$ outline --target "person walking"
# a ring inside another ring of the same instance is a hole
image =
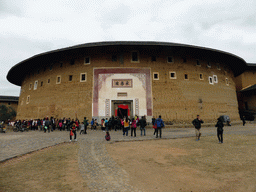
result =
[[[80,136],[82,132],[83,133],[84,133],[85,125],[84,127],[84,122],[81,122],[83,123],[79,126],[81,127],[80,132]]]
[[[161,120],[161,115],[158,116],[160,117],[155,120],[155,124],[157,128],[156,129],[156,138],[158,138],[158,132],[161,139],[162,135],[162,128],[164,127],[164,123],[162,119]]]
[[[217,135],[219,142],[219,143],[223,143],[223,129],[224,125],[222,119],[220,118],[216,119],[218,120],[217,124],[214,126],[217,127]]]
[[[243,126],[246,124],[245,117],[246,116],[242,116]]]
[[[201,140],[200,139],[201,134],[200,130],[201,128],[201,124],[204,123],[203,120],[201,120],[199,115],[197,115],[197,118],[192,121],[192,124],[195,126],[196,140],[197,141]]]
[[[72,126],[70,129],[70,143],[72,141],[72,137],[74,134],[74,141],[77,141],[76,136],[77,136],[76,133],[76,126],[74,122]]]

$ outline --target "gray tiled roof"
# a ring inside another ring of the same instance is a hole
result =
[[[12,102],[10,101],[14,102],[12,101],[17,102],[19,101],[19,97],[11,96],[0,96],[0,101]]]

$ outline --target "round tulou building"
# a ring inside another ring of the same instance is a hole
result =
[[[161,115],[163,120],[177,123],[184,122],[191,122],[198,113],[205,122],[215,121],[221,115],[229,115],[232,121],[239,120],[238,105],[234,78],[242,73],[246,67],[246,62],[238,56],[225,52],[208,48],[174,43],[158,42],[119,42],[106,42],[88,43],[56,50],[36,55],[17,64],[10,69],[7,78],[10,82],[21,87],[16,119],[27,119],[42,118],[49,116],[60,118],[66,117],[83,119],[83,117],[100,119],[104,117],[117,116],[147,116],[148,122],[154,116]]]

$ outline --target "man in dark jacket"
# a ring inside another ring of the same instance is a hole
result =
[[[217,124],[214,126],[217,127],[217,135],[219,142],[219,143],[223,143],[223,129],[224,125],[222,119],[220,118],[216,119],[218,120]]]
[[[144,130],[144,136],[146,136],[145,129],[146,124],[146,120],[144,119],[146,119],[144,115],[139,121],[138,125],[140,125],[141,135],[141,137]]]
[[[197,118],[192,121],[192,124],[195,126],[196,138],[197,141],[200,140],[201,132],[200,131],[202,122],[203,123],[204,123],[200,118],[198,114],[197,117]]]
[[[155,121],[156,127],[157,125],[156,134],[156,138],[158,138],[158,132],[161,139],[162,134],[162,128],[164,127],[164,123],[162,119],[161,120],[161,115],[159,115],[159,119],[158,117]]]
[[[84,122],[83,120],[84,126],[84,134],[88,134],[87,133],[88,119],[87,121],[86,117],[84,117]]]

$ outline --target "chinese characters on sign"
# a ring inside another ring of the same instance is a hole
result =
[[[132,88],[132,79],[112,79],[112,88]]]

